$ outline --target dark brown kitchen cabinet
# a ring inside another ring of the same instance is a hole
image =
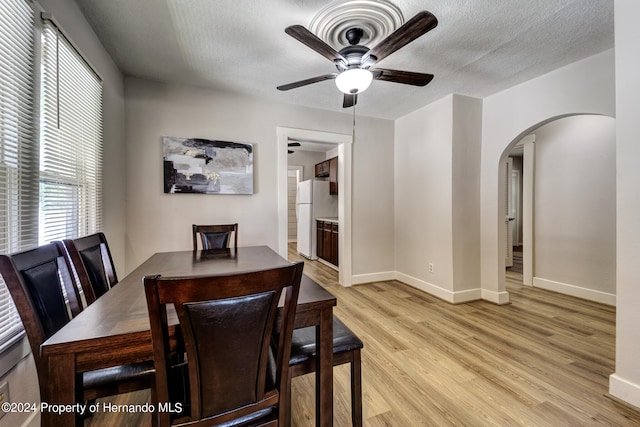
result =
[[[338,157],[333,158],[329,159],[329,177],[330,195],[338,195]]]
[[[331,223],[327,222],[324,222],[323,233],[323,257],[321,257],[332,264],[333,258],[333,250],[331,236]]]
[[[333,222],[317,220],[317,226],[316,230],[317,236],[317,256],[334,265],[339,266],[338,255],[338,223]]]
[[[318,220],[316,221],[317,225],[317,236],[316,243],[317,241],[316,253],[319,258],[323,258],[324,260],[324,221],[320,221]]]
[[[315,178],[329,178],[330,188],[330,195],[338,195],[338,157],[334,157],[324,161],[315,165]]]
[[[335,265],[338,266],[338,223],[332,223],[331,236],[331,253],[330,262]]]
[[[315,176],[316,178],[320,178],[329,177],[330,175],[330,169],[329,171],[330,165],[328,160],[322,162],[315,165]]]

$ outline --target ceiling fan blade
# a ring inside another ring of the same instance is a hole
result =
[[[285,32],[289,35],[317,52],[328,59],[334,62],[338,61],[347,62],[343,55],[327,44],[310,31],[301,25],[293,25],[286,28]]]
[[[356,105],[357,101],[357,94],[345,94],[343,100],[343,108],[348,108],[353,106]]]
[[[374,47],[362,58],[362,64],[368,63],[371,64],[380,61],[389,55],[437,26],[438,22],[436,17],[428,11],[421,11]]]
[[[419,73],[406,71],[387,69],[377,68],[371,70],[375,79],[378,80],[393,82],[418,86],[425,86],[434,78],[434,74]]]
[[[325,74],[327,75],[318,76],[296,82],[291,83],[283,85],[277,87],[278,90],[285,91],[314,83],[320,82],[326,80],[334,79],[337,77],[338,73]]]

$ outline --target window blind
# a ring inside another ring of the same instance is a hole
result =
[[[23,0],[1,0],[0,5],[0,85],[0,253],[10,253],[37,246],[38,220],[38,192],[37,169],[38,161],[37,134],[38,114],[33,102],[35,58],[34,35],[35,21],[33,9]],[[22,324],[4,282],[0,280],[0,349],[6,348],[22,331]]]
[[[40,203],[39,240],[41,244],[66,238],[73,238],[102,230],[102,216],[103,100],[102,81],[51,21],[45,20],[42,39],[40,167]]]

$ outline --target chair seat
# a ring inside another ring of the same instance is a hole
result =
[[[316,344],[315,327],[307,327],[307,328],[294,329],[293,334],[290,361],[290,366],[301,364],[317,356]],[[335,316],[333,316],[333,355],[363,348],[363,343],[346,325]]]
[[[147,388],[151,388],[155,377],[155,369],[153,360],[137,363],[85,372],[83,375],[83,383],[84,399],[89,400]]]

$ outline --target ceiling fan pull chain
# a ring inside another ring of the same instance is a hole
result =
[[[355,144],[355,135],[356,117],[356,104],[354,104],[353,107],[353,112],[352,131],[352,145]]]

